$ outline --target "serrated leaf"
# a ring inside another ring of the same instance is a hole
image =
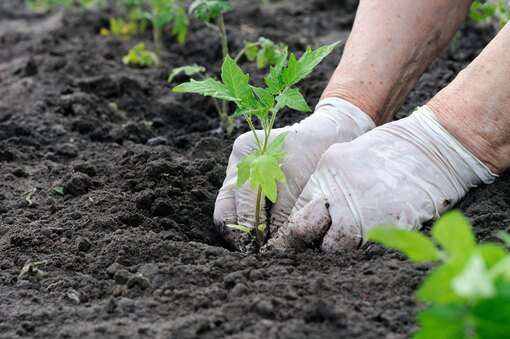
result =
[[[251,88],[255,93],[260,102],[263,105],[268,108],[269,108],[273,107],[274,103],[275,100],[273,95],[269,92],[269,90],[257,87],[252,86]]]
[[[197,64],[192,64],[194,65],[188,65],[180,67],[174,68],[170,74],[168,80],[168,82],[172,82],[175,77],[180,74],[183,73],[188,76],[192,76],[193,75],[202,73],[206,71],[206,68],[202,66]]]
[[[275,95],[280,93],[285,86],[282,79],[282,70],[287,60],[288,52],[288,48],[285,46],[275,66],[270,66],[270,75],[264,78],[265,83],[268,87],[269,92]]]
[[[300,90],[294,89],[290,89],[275,98],[278,103],[277,110],[286,106],[292,109],[302,112],[311,112],[311,108],[308,105],[306,101],[299,91]]]
[[[251,231],[251,229],[247,227],[242,225],[232,224],[226,224],[226,227],[240,231],[244,233],[250,233]]]
[[[278,161],[282,159],[286,156],[286,152],[284,151],[283,150],[283,146],[286,138],[289,132],[285,132],[280,134],[271,142],[266,151],[266,154],[274,158]]]
[[[267,155],[258,155],[253,161],[251,165],[250,180],[251,189],[255,190],[260,186],[264,194],[271,202],[275,203],[277,199],[277,188],[276,181],[283,183],[285,182],[285,177],[280,167],[278,160],[271,156]]]
[[[294,54],[290,55],[287,67],[282,70],[282,79],[284,83],[288,86],[292,86],[306,77],[310,74],[313,70],[325,57],[331,53],[333,49],[337,46],[339,42],[329,45],[323,46],[313,51],[308,47],[306,51],[301,58],[297,61]]]
[[[444,305],[434,306],[424,311],[419,312],[417,316],[421,328],[413,337],[413,339],[464,339],[467,314],[464,305],[451,304],[453,305]]]
[[[249,179],[251,188],[255,191],[260,186],[265,196],[273,202],[276,202],[277,196],[277,188],[276,181],[283,183],[286,181],[283,173],[280,168],[278,160],[270,155],[251,154],[249,155],[245,155],[239,162],[237,166],[238,174],[237,186],[238,188],[245,184]]]
[[[234,119],[244,115],[249,116],[247,117],[254,115],[261,117],[267,116],[268,112],[268,109],[264,107],[259,107],[261,108],[239,108],[228,118],[233,119]]]
[[[224,61],[222,67],[221,77],[224,84],[232,97],[239,101],[246,97],[250,93],[250,88],[248,84],[249,80],[249,75],[244,73],[241,69],[231,57],[227,56]]]
[[[451,211],[440,217],[434,224],[431,231],[433,237],[445,250],[449,256],[468,255],[473,251],[475,244],[475,238],[468,220],[464,216],[460,211]]]
[[[410,260],[417,262],[428,262],[440,260],[441,254],[433,242],[420,232],[412,230],[404,230],[393,227],[379,226],[371,229],[368,234],[368,238],[369,240],[383,244],[385,247],[398,250],[405,254]]]
[[[269,76],[264,78],[264,80],[267,86],[268,91],[272,94],[275,95],[279,94],[283,89],[285,85],[281,79],[281,72],[278,71],[276,67],[270,67],[270,74]]]
[[[205,80],[199,81],[192,79],[189,82],[181,84],[173,88],[173,92],[184,93],[196,93],[201,94],[205,96],[209,96],[220,99],[230,101],[236,101],[238,98],[233,97],[230,92],[225,85],[218,81],[211,78]]]
[[[479,298],[488,298],[494,296],[496,290],[494,285],[488,274],[484,260],[480,254],[474,253],[469,259],[463,269],[462,272],[451,281],[451,285],[454,292],[459,296],[472,299]]]
[[[250,178],[252,164],[256,157],[257,156],[253,154],[249,154],[244,156],[243,156],[237,165],[238,172],[237,179],[236,187],[239,188],[247,182]]]

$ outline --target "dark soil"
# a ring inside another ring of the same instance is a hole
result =
[[[345,255],[328,255],[316,252],[247,254],[227,250],[211,222],[215,195],[222,182],[233,138],[214,131],[220,124],[210,101],[199,96],[171,94],[166,79],[171,67],[200,62],[210,70],[218,69],[221,51],[217,34],[193,21],[186,46],[180,46],[167,34],[165,40],[164,68],[140,69],[123,65],[119,59],[140,39],[150,47],[150,32],[127,42],[121,38],[97,36],[100,28],[106,25],[113,12],[89,13],[73,10],[63,14],[42,15],[26,12],[21,0],[9,0],[0,2],[0,338],[35,337],[298,338],[406,338],[416,330],[414,318],[419,306],[413,294],[429,267],[407,263],[401,255],[373,245]],[[308,42],[314,46],[346,37],[357,5],[349,1],[289,1],[262,6],[259,1],[242,1],[227,18],[232,51],[242,46],[243,39],[255,39],[259,34],[289,44],[291,50],[303,50]],[[494,34],[491,28],[466,24],[455,43],[433,64],[410,95],[398,117],[402,117],[436,93],[473,59]],[[459,206],[473,222],[479,240],[493,239],[496,231],[510,227],[510,173],[505,173],[495,184],[471,191]],[[303,84],[304,94],[315,105],[341,54],[337,50]],[[280,126],[298,121],[306,115],[290,111],[281,115]],[[24,264],[41,261],[42,277],[34,270],[19,276]],[[256,72],[258,82],[264,75],[247,62],[244,69]],[[53,190],[63,186],[64,197]],[[236,135],[247,128],[241,124]]]

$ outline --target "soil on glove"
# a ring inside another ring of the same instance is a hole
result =
[[[430,267],[408,263],[400,254],[372,245],[344,255],[329,255],[316,252],[248,254],[230,251],[219,237],[212,220],[215,195],[221,185],[232,143],[248,127],[240,124],[232,137],[216,131],[219,121],[211,101],[196,95],[173,94],[169,88],[187,79],[180,77],[170,85],[166,81],[171,68],[197,62],[213,72],[219,69],[221,50],[217,33],[193,21],[186,44],[180,47],[169,34],[164,35],[164,67],[143,69],[122,65],[121,58],[139,40],[151,48],[150,31],[131,40],[97,35],[116,11],[112,9],[98,13],[73,10],[45,15],[27,12],[21,0],[9,0],[0,2],[0,338],[37,337],[294,338],[407,338],[416,330],[415,315],[420,308],[413,293]],[[242,47],[244,39],[254,40],[260,35],[289,44],[292,52],[346,38],[355,15],[355,1],[299,0],[276,2],[266,5],[247,0],[238,2],[235,11],[226,15],[232,52]],[[467,23],[453,43],[429,69],[408,98],[398,117],[404,117],[435,94],[475,57],[494,35],[492,28]],[[459,205],[473,223],[480,240],[494,239],[496,231],[510,228],[510,173],[506,173],[493,185],[473,189]],[[341,55],[341,48],[323,62],[302,85],[302,92],[314,106]],[[278,122],[280,126],[300,121],[306,114],[286,111]],[[256,74],[253,78],[260,83],[264,74],[244,59],[242,68]],[[33,262],[43,262],[27,273],[21,268]]]

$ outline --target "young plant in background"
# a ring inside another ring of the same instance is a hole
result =
[[[411,261],[435,263],[439,265],[426,278],[417,291],[417,298],[429,306],[418,314],[417,318],[421,328],[413,337],[418,339],[457,338],[507,338],[510,332],[510,255],[507,249],[496,243],[477,244],[468,220],[459,211],[452,211],[442,216],[432,227],[432,237],[428,237],[417,231],[385,227],[376,227],[369,232],[368,239],[382,244],[386,247],[403,252]],[[501,231],[499,238],[510,248],[510,235]]]
[[[137,34],[145,32],[148,22],[142,7],[144,0],[116,0],[115,3],[117,7],[125,10],[126,14],[126,19],[110,18],[109,24],[109,28],[101,28],[100,35],[105,36],[111,35],[118,36],[128,39]]]
[[[487,1],[483,3],[476,1],[472,3],[470,10],[470,17],[473,21],[478,22],[491,22],[495,19],[498,23],[501,29],[510,19],[510,13],[509,9],[510,3],[500,0],[498,1]]]
[[[229,0],[195,0],[189,7],[189,13],[207,26],[213,28],[218,31],[220,38],[223,61],[228,56],[230,57],[227,32],[224,20],[224,13],[232,10],[233,7]],[[237,64],[244,55],[251,61],[256,60],[258,68],[263,68],[269,65],[275,65],[280,57],[284,52],[284,44],[277,45],[268,39],[262,37],[256,42],[245,42],[245,46],[232,58]],[[221,128],[230,134],[235,126],[232,120],[228,116],[228,105],[227,100],[218,101],[214,98],[214,105],[220,118],[221,124]],[[196,65],[190,65],[177,68],[173,70],[169,77],[169,83],[180,73],[184,73],[189,76],[197,74],[203,79],[208,76],[203,74],[206,68]]]
[[[249,85],[249,74],[245,74],[233,59],[227,55],[223,63],[221,73],[221,81],[210,78],[201,81],[191,80],[190,82],[181,84],[174,88],[174,92],[183,92],[196,93],[222,100],[234,102],[237,107],[235,113],[231,115],[230,120],[243,116],[250,127],[258,148],[251,154],[245,155],[237,165],[238,171],[237,187],[241,187],[249,180],[251,189],[257,192],[257,198],[255,208],[255,226],[253,230],[259,246],[265,243],[267,225],[261,223],[261,210],[263,196],[267,197],[271,202],[275,203],[277,198],[277,181],[284,182],[285,178],[280,168],[280,164],[285,155],[283,149],[286,133],[281,134],[270,143],[270,137],[278,112],[285,107],[304,112],[311,112],[310,108],[295,85],[310,74],[317,65],[335,48],[338,43],[321,47],[314,51],[309,47],[299,60],[292,53],[287,61],[288,53],[286,47],[277,61],[276,65],[271,67],[269,76],[265,78],[266,87],[262,88]],[[254,117],[262,125],[263,137],[259,138],[254,125]],[[253,232],[245,225],[229,225],[229,227],[246,232]]]
[[[122,58],[123,63],[127,65],[128,64],[136,64],[142,67],[146,67],[154,65],[159,62],[157,55],[153,52],[145,49],[144,43],[138,43],[129,51],[127,55]]]
[[[110,30],[102,30],[103,35],[113,34],[128,37],[133,33],[140,33],[145,31],[147,20],[151,22],[153,34],[153,41],[155,48],[155,52],[150,52],[143,47],[143,52],[140,44],[136,45],[130,52],[132,57],[125,56],[123,60],[131,60],[127,63],[137,63],[142,66],[161,65],[162,43],[162,32],[164,27],[169,24],[173,23],[172,34],[176,36],[179,43],[183,44],[187,34],[188,20],[184,8],[178,4],[176,0],[117,0],[117,4],[126,8],[128,12],[128,21],[119,21],[116,19],[110,22]],[[143,54],[144,58],[135,58],[136,54]],[[152,54],[156,56],[155,62],[150,61]],[[143,64],[137,61],[143,61]]]
[[[148,0],[151,8],[151,11],[145,13],[147,18],[151,21],[153,30],[153,40],[155,47],[155,51],[158,58],[158,65],[161,61],[161,56],[162,44],[161,40],[163,27],[173,22],[172,34],[176,36],[179,43],[183,45],[186,35],[187,35],[188,21],[184,8],[178,5],[176,0]]]
[[[74,5],[81,7],[83,9],[89,10],[97,8],[107,6],[107,0],[25,0],[28,9],[32,11],[44,13],[55,10],[61,7],[66,8],[72,7]]]

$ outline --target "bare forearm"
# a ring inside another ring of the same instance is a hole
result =
[[[321,98],[338,97],[349,101],[371,116],[376,124],[381,124],[391,120],[409,92],[433,60],[447,44],[462,23],[468,11],[471,0],[429,0],[425,1],[407,0],[388,1],[382,0],[361,0],[351,34],[347,42],[342,59]]]

